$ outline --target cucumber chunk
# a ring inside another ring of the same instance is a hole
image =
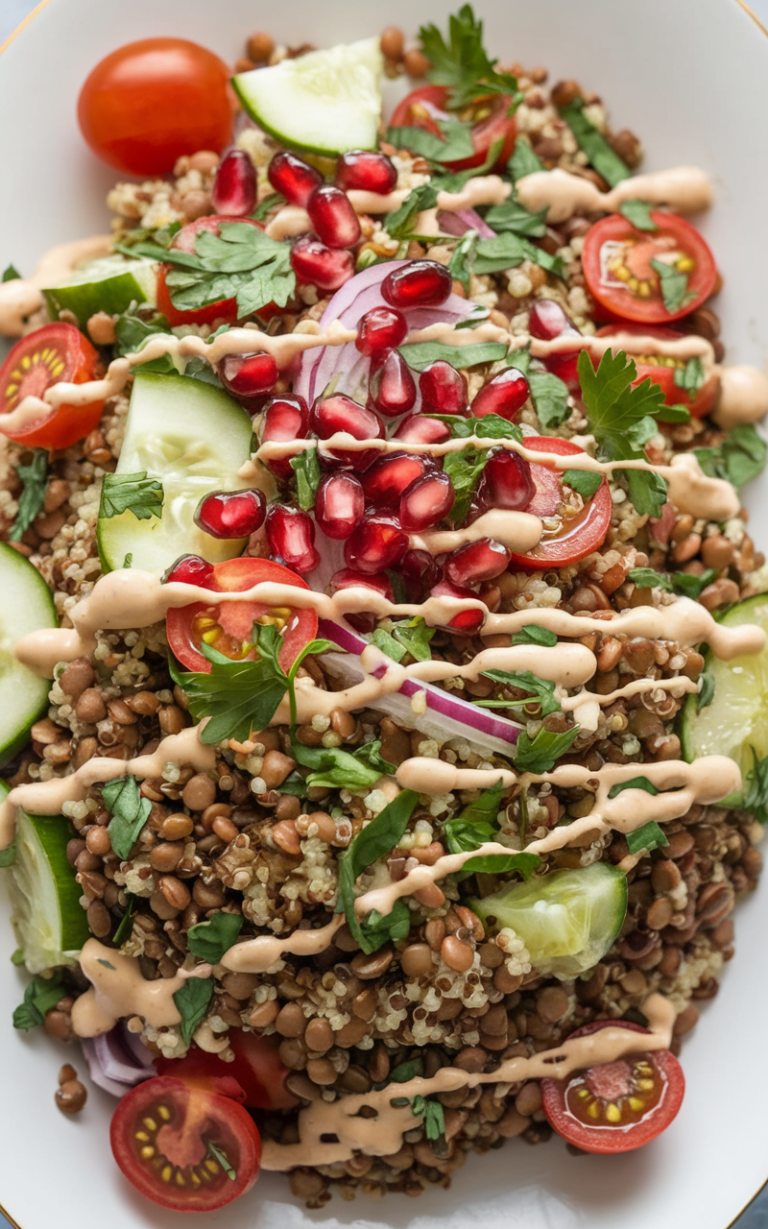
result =
[[[109,518],[100,511],[96,538],[104,571],[123,567],[128,554],[134,567],[162,573],[182,554],[194,553],[214,563],[240,555],[245,540],[218,540],[198,529],[193,518],[200,498],[213,491],[243,489],[251,484],[237,477],[237,471],[249,457],[253,425],[247,413],[221,390],[200,380],[174,375],[138,371],[134,382],[117,474],[142,472],[163,483],[163,514],[140,520],[129,510]]]
[[[39,572],[18,552],[4,543],[0,543],[0,691],[0,765],[7,763],[26,742],[30,728],[46,708],[50,682],[40,678],[15,658],[13,650],[17,642],[28,633],[58,625],[52,594]]]
[[[626,914],[628,895],[626,876],[617,868],[607,863],[595,863],[577,870],[557,870],[543,878],[515,884],[481,900],[472,900],[468,903],[490,931],[495,932],[504,927],[510,927],[524,943],[529,953],[532,966],[538,971],[561,978],[572,978],[592,968],[609,950],[621,928]]]
[[[287,147],[333,156],[356,149],[372,149],[376,147],[382,103],[379,81],[384,66],[378,37],[352,43],[309,53],[294,59],[287,59],[272,67],[256,69],[236,76],[231,81],[246,111],[257,124]]]
[[[111,315],[124,313],[132,304],[155,303],[157,274],[155,263],[142,259],[128,259],[118,254],[87,262],[77,267],[63,285],[42,290],[50,313],[55,319],[63,309],[74,313],[81,328],[85,328],[88,318],[101,310]]]

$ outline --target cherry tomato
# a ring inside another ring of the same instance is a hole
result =
[[[63,449],[84,438],[98,426],[105,400],[94,401],[82,406],[66,404],[58,407],[49,416],[15,429],[4,427],[2,415],[14,410],[26,396],[41,397],[46,390],[58,382],[80,384],[97,378],[99,371],[99,355],[88,339],[72,324],[57,323],[44,326],[27,335],[15,344],[0,369],[0,431],[17,442],[32,447]]]
[[[188,1084],[229,1097],[251,1108],[279,1110],[295,1107],[298,1099],[285,1087],[285,1078],[290,1073],[279,1057],[279,1037],[263,1037],[234,1028],[229,1035],[230,1044],[235,1054],[235,1061],[225,1063],[217,1055],[208,1053],[193,1046],[182,1059],[155,1058],[155,1067],[159,1075],[175,1077]]]
[[[140,40],[119,48],[99,62],[86,79],[78,99],[78,119],[84,139],[99,158],[118,171],[140,176],[156,176],[171,173],[178,157],[201,150],[221,151],[232,141],[233,107],[229,69],[215,54],[191,41],[170,37]]]
[[[142,1083],[122,1097],[112,1118],[110,1137],[113,1154],[124,1176],[144,1196],[163,1207],[179,1211],[211,1211],[228,1204],[250,1189],[258,1178],[262,1144],[257,1126],[245,1108],[230,1098],[190,1086],[172,1077],[157,1077]]]
[[[584,1151],[595,1153],[617,1153],[631,1151],[649,1142],[666,1129],[678,1113],[684,1095],[685,1081],[680,1063],[667,1049],[630,1055],[611,1063],[598,1065],[560,1080],[547,1078],[541,1084],[544,1112],[553,1129],[566,1140]],[[585,1036],[606,1027],[619,1027],[642,1033],[648,1032],[639,1026],[623,1020],[598,1020],[572,1033],[572,1037]]]
[[[495,95],[478,101],[472,105],[471,112],[476,121],[470,135],[475,152],[473,156],[446,162],[445,166],[455,171],[481,166],[488,157],[491,147],[500,139],[503,143],[495,164],[497,168],[504,168],[514,149],[516,137],[515,116],[506,114],[513,101],[509,96]],[[436,85],[426,85],[413,90],[397,107],[390,122],[393,127],[419,127],[438,137],[443,136],[435,119],[458,118],[445,110],[449,92],[447,87]]]
[[[700,233],[687,221],[673,214],[653,211],[650,216],[658,229],[652,232],[638,231],[622,214],[611,215],[594,224],[586,234],[582,254],[583,268],[588,288],[598,304],[598,314],[608,318],[662,324],[687,315],[701,305],[713,292],[717,277],[716,267],[711,251]],[[654,259],[669,264],[687,276],[686,291],[679,306],[671,311],[665,306],[660,287],[659,273],[650,264]]]
[[[178,267],[168,263],[164,263],[159,266],[157,285],[157,306],[172,327],[185,324],[209,324],[216,322],[234,324],[238,318],[236,298],[220,300],[199,308],[186,310],[175,307],[171,299],[172,289],[167,286],[167,276]],[[170,248],[195,255],[195,245],[198,234],[202,231],[211,231],[218,235],[220,222],[246,223],[264,231],[263,224],[251,218],[237,216],[211,215],[192,222],[177,232],[172,241]],[[268,319],[279,310],[270,304],[258,314],[264,319]]]
[[[190,670],[210,672],[210,663],[198,649],[203,640],[234,660],[253,659],[258,655],[253,651],[243,652],[252,642],[252,624],[268,616],[271,623],[276,620],[284,641],[279,656],[281,665],[287,670],[303,647],[316,636],[319,618],[313,609],[285,607],[271,609],[265,604],[249,601],[232,601],[216,604],[213,599],[210,604],[196,603],[182,608],[169,610],[167,616],[167,632],[169,645],[176,657]],[[299,576],[286,567],[273,561],[248,557],[241,557],[213,565],[212,574],[205,587],[215,592],[246,590],[261,582],[270,582],[305,589],[310,588]],[[168,577],[173,580],[173,568]]]
[[[689,410],[693,417],[700,418],[708,414],[716,403],[719,391],[719,378],[714,372],[710,374],[691,400],[688,393],[675,382],[675,373],[685,368],[685,360],[656,355],[652,353],[641,355],[629,355],[637,366],[637,379],[632,383],[636,385],[648,377],[663,390],[665,403],[669,405],[682,405]],[[625,324],[621,325],[607,325],[597,331],[597,336],[616,336],[622,333],[640,335],[667,340],[678,339],[686,335],[675,330],[656,327]]]
[[[612,504],[608,482],[604,479],[594,495],[575,516],[565,519],[561,517],[560,510],[564,502],[561,472],[532,462],[531,473],[535,488],[534,494],[524,510],[541,518],[558,517],[559,523],[555,529],[544,529],[540,543],[533,551],[526,555],[512,554],[511,560],[526,570],[564,566],[580,559],[597,549],[605,540],[611,520]],[[523,442],[527,449],[561,455],[581,454],[583,450],[574,444],[558,437],[526,436]]]

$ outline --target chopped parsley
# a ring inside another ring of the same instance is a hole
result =
[[[760,474],[765,467],[768,446],[752,424],[742,424],[733,428],[718,447],[695,449],[694,453],[704,473],[711,477],[725,478],[738,490],[748,482]]]
[[[518,632],[513,634],[511,638],[512,645],[526,645],[531,644],[552,647],[558,643],[557,635],[551,630],[536,624],[528,624]]]
[[[162,483],[149,477],[146,470],[127,474],[108,473],[104,475],[99,512],[99,517],[111,518],[129,511],[140,521],[162,516],[164,493]]]
[[[584,104],[581,99],[577,99],[572,103],[560,109],[560,115],[567,123],[580,147],[587,156],[591,165],[608,183],[612,187],[631,176],[630,169],[614,150],[608,141],[591,122],[584,113]]]
[[[350,930],[364,952],[371,954],[390,939],[406,938],[410,929],[410,911],[402,899],[397,900],[391,913],[383,916],[374,909],[361,921],[355,912],[356,880],[371,865],[387,855],[397,846],[407,827],[412,814],[418,802],[418,794],[410,790],[403,790],[365,827],[361,829],[338,860],[338,886],[336,912],[343,912]]]
[[[569,486],[585,500],[592,498],[599,488],[603,480],[603,475],[589,470],[569,469],[562,474],[562,481]]]
[[[516,769],[520,772],[539,774],[549,772],[559,758],[567,752],[580,733],[580,726],[576,725],[563,732],[550,731],[542,727],[531,740],[526,729],[521,731],[513,757]]]
[[[515,76],[496,70],[497,60],[489,58],[483,46],[483,22],[476,18],[470,4],[464,4],[458,13],[449,16],[447,40],[434,24],[422,26],[419,31],[422,50],[432,66],[427,73],[427,79],[434,84],[449,87],[448,106],[452,109],[460,109],[493,93],[509,95],[515,104],[521,100]]]
[[[48,485],[48,451],[44,449],[32,449],[32,461],[27,464],[18,464],[16,473],[23,484],[23,489],[18,499],[18,511],[9,534],[9,540],[13,542],[20,541],[24,533],[42,510]]]
[[[12,263],[5,268],[0,279],[2,283],[18,279],[22,276]]]
[[[645,201],[635,199],[624,201],[620,206],[620,213],[638,230],[650,232],[656,231],[658,227],[651,217],[652,206]]]
[[[479,707],[520,709],[525,717],[543,717],[560,710],[561,706],[554,694],[555,683],[550,680],[540,679],[530,671],[509,671],[493,669],[481,672],[483,676],[500,685],[527,692],[527,699],[481,699],[473,701]]]
[[[629,853],[634,855],[643,852],[649,853],[655,849],[667,846],[669,842],[661,826],[655,821],[650,821],[626,835]]]
[[[409,367],[421,373],[427,365],[439,360],[447,362],[456,369],[467,368],[486,363],[492,363],[506,358],[507,348],[504,343],[472,343],[454,346],[438,342],[421,342],[401,345],[399,350]]]
[[[226,952],[233,946],[241,931],[244,919],[240,914],[219,911],[213,914],[209,920],[198,923],[189,928],[187,936],[189,950],[201,959],[212,964],[218,963]]]
[[[702,360],[696,356],[689,359],[683,368],[676,368],[673,377],[675,385],[687,393],[691,401],[695,400],[696,394],[705,382],[706,376]]]
[[[66,992],[60,973],[56,972],[51,978],[35,975],[26,987],[23,1003],[13,1011],[13,1027],[25,1032],[34,1027],[43,1025],[46,1013],[56,1007],[57,1003],[63,998]]]
[[[318,450],[316,445],[301,451],[290,458],[289,463],[295,474],[296,490],[296,497],[300,508],[306,512],[314,507],[316,494],[322,476],[318,456]]]
[[[173,1000],[181,1016],[180,1030],[182,1039],[188,1045],[191,1041],[194,1033],[204,1019],[214,993],[213,977],[204,978],[192,976],[185,980],[181,988],[173,994]]]
[[[669,313],[675,313],[685,306],[696,298],[696,293],[688,291],[688,273],[677,268],[674,264],[654,258],[650,260],[650,265],[658,275],[659,279],[660,292],[666,309]]]
[[[544,164],[534,152],[528,139],[522,136],[517,136],[513,153],[508,162],[507,167],[508,172],[514,183],[528,175],[545,170]]]
[[[138,839],[152,809],[151,801],[141,796],[136,776],[125,776],[112,779],[105,783],[102,789],[102,798],[105,806],[112,816],[107,830],[113,850],[122,861],[129,858],[133,847]]]

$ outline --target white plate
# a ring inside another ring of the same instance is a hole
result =
[[[721,991],[682,1053],[689,1088],[680,1116],[661,1140],[635,1154],[612,1158],[572,1157],[558,1141],[533,1149],[517,1141],[482,1158],[471,1154],[449,1193],[437,1188],[414,1202],[399,1195],[374,1204],[362,1197],[350,1205],[337,1198],[322,1212],[308,1213],[289,1196],[284,1178],[266,1176],[248,1197],[207,1219],[221,1229],[295,1229],[313,1224],[378,1229],[463,1229],[471,1220],[481,1229],[679,1229],[725,1229],[768,1177],[764,1107],[768,1100],[768,1064],[764,1061],[768,992],[768,891],[765,887],[737,911],[737,955],[726,971]],[[488,48],[501,59],[548,65],[554,77],[574,77],[604,96],[615,123],[639,133],[647,148],[646,169],[693,162],[707,168],[715,181],[717,204],[702,225],[727,281],[719,302],[730,361],[764,363],[768,355],[768,247],[764,239],[768,188],[768,40],[737,0],[498,0],[478,0],[474,8],[486,18]],[[411,31],[424,19],[442,23],[453,7],[442,0],[388,0],[385,10],[343,0],[295,0],[278,11],[261,0],[134,0],[121,4],[99,0],[51,0],[8,48],[0,62],[0,163],[3,181],[0,268],[10,261],[26,272],[50,244],[106,229],[105,190],[114,176],[91,159],[74,121],[77,92],[90,67],[116,46],[145,36],[173,34],[195,39],[233,62],[247,33],[261,27],[289,43],[346,41],[375,33],[386,20]],[[113,1100],[95,1088],[81,1117],[64,1121],[52,1103],[59,1064],[77,1056],[37,1032],[26,1037],[11,1029],[10,1010],[22,998],[24,979],[8,962],[13,948],[4,893],[0,893],[0,1022],[3,1058],[0,1121],[0,1203],[23,1229],[67,1229],[97,1216],[114,1229],[178,1229],[189,1221],[144,1202],[122,1181],[109,1152],[108,1126]],[[752,494],[753,528],[767,520],[766,484]]]

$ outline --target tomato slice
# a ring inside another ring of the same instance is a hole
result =
[[[586,1152],[607,1154],[631,1151],[651,1141],[669,1126],[679,1111],[685,1090],[684,1076],[678,1060],[667,1050],[631,1054],[614,1062],[589,1068],[561,1080],[548,1078],[542,1080],[543,1109],[550,1124],[564,1139]],[[572,1033],[572,1037],[586,1036],[608,1026],[625,1028],[640,1033],[648,1033],[646,1029],[625,1020],[598,1020]]]
[[[177,267],[169,263],[159,265],[157,285],[157,307],[172,327],[188,324],[210,324],[214,322],[234,324],[238,318],[236,298],[223,299],[199,308],[186,310],[174,307],[171,297],[171,291],[167,284],[167,276]],[[224,222],[235,222],[249,224],[263,231],[265,226],[254,219],[240,216],[212,215],[198,219],[179,230],[171,242],[170,248],[194,255],[197,236],[202,231],[210,231],[218,235],[220,224]],[[260,318],[267,320],[281,309],[270,303],[259,312]]]
[[[182,1059],[170,1059],[160,1056],[155,1059],[155,1067],[159,1075],[175,1077],[185,1083],[229,1097],[251,1108],[279,1110],[295,1107],[299,1100],[285,1087],[285,1078],[290,1073],[279,1057],[279,1038],[274,1036],[263,1037],[234,1028],[229,1035],[230,1045],[236,1055],[233,1062],[223,1062],[217,1055],[208,1053],[193,1045]]]
[[[13,440],[31,447],[62,449],[86,437],[98,426],[104,404],[104,399],[83,406],[63,405],[55,409],[49,416],[16,429],[3,426],[3,415],[16,409],[26,396],[42,397],[43,393],[55,383],[64,382],[78,384],[98,378],[100,361],[98,353],[91,343],[74,325],[67,323],[53,323],[36,330],[15,343],[0,370],[0,431]]]
[[[598,305],[599,315],[647,323],[665,323],[687,315],[701,305],[713,292],[717,277],[716,267],[711,251],[702,236],[689,222],[675,215],[662,212],[652,212],[650,216],[658,229],[652,232],[638,231],[622,214],[611,215],[594,224],[586,234],[582,254],[583,268],[588,288]],[[676,310],[667,310],[661,293],[659,274],[651,265],[651,260],[661,260],[687,276],[686,293]]]
[[[524,510],[541,518],[557,518],[558,524],[552,528],[545,527],[539,545],[529,554],[512,554],[511,561],[528,570],[541,570],[574,562],[596,550],[605,540],[611,520],[612,504],[608,482],[604,479],[594,495],[575,516],[563,519],[561,512],[564,502],[562,479],[559,471],[532,462],[531,475],[535,488],[533,496]],[[575,455],[585,451],[571,442],[557,437],[526,436],[523,442],[527,449],[561,455]]]
[[[682,405],[689,410],[692,416],[698,418],[704,417],[714,408],[719,392],[719,377],[713,371],[690,400],[689,393],[675,383],[675,372],[684,369],[686,364],[683,360],[649,353],[641,355],[627,355],[635,361],[638,375],[633,385],[638,384],[648,377],[663,390],[665,403],[669,405]],[[675,330],[658,327],[626,324],[622,325],[607,325],[597,331],[597,336],[614,336],[624,333],[647,336],[664,340],[678,339],[686,335]]]
[[[471,157],[445,162],[445,166],[455,170],[468,169],[482,165],[487,159],[491,148],[497,141],[502,140],[502,146],[494,166],[503,169],[513,153],[516,137],[515,116],[506,114],[513,101],[509,96],[497,95],[478,100],[471,108],[471,117],[476,120],[470,136],[475,152]],[[451,117],[446,108],[449,91],[447,87],[436,85],[425,85],[414,90],[397,106],[390,122],[393,127],[419,127],[438,137],[442,135],[436,119],[446,119]]]
[[[113,1116],[110,1131],[112,1151],[123,1174],[142,1195],[165,1208],[180,1211],[211,1211],[230,1203],[252,1187],[260,1170],[261,1142],[258,1128],[246,1109],[233,1100],[168,1077],[156,1077],[142,1083],[122,1097]]]
[[[254,659],[257,653],[243,650],[252,643],[253,622],[275,622],[284,638],[279,657],[281,665],[287,670],[303,647],[316,636],[318,621],[316,610],[290,607],[271,608],[262,603],[247,601],[231,601],[217,604],[213,601],[169,610],[167,614],[167,631],[169,646],[179,661],[190,670],[210,672],[211,664],[199,649],[203,640],[233,660]],[[282,584],[307,590],[309,586],[290,569],[273,561],[248,557],[241,557],[213,565],[206,587],[215,592],[244,591],[261,582]],[[167,579],[175,579],[172,568]]]

